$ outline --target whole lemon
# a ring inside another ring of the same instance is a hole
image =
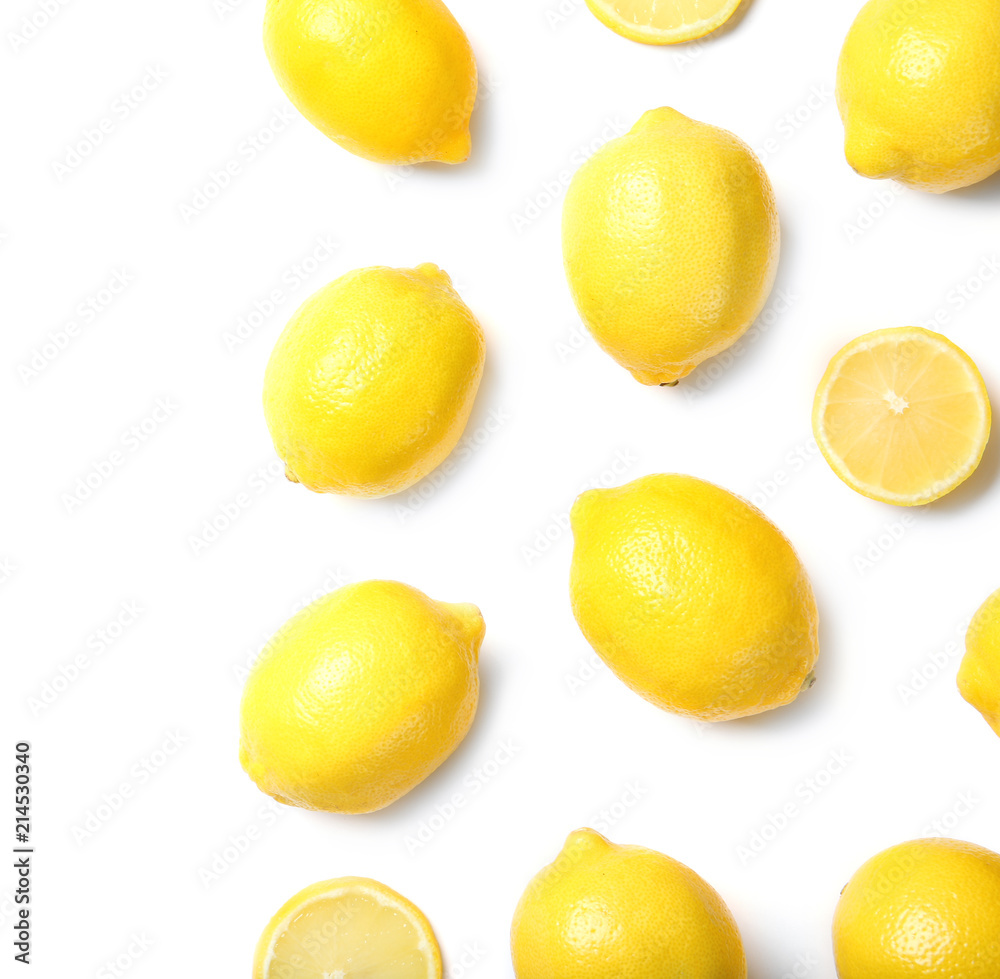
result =
[[[864,864],[843,890],[834,916],[833,937],[837,973],[840,979],[995,979],[1000,973],[1000,854],[970,843],[938,838],[912,841],[887,849]]]
[[[430,775],[458,746],[472,723],[478,700],[478,654],[486,626],[475,605],[435,602],[413,587],[393,581],[368,581],[343,587],[314,602],[287,622],[270,641],[248,677],[241,704],[240,762],[260,789],[282,803],[308,809],[360,814],[380,809],[401,797]]]
[[[670,384],[690,373],[698,364],[730,346],[747,330],[764,306],[775,278],[779,252],[779,224],[772,187],[760,162],[748,146],[727,131],[692,120],[668,107],[646,112],[629,133],[604,145],[576,173],[567,192],[563,215],[563,253],[568,282],[580,316],[600,346],[643,384]]]
[[[512,923],[511,940],[514,971],[517,979],[708,979],[746,979],[747,969],[741,938],[734,918],[718,893],[696,873],[670,857],[644,847],[614,845],[590,828],[571,833],[559,857],[532,880],[519,901]]]
[[[272,352],[264,378],[264,413],[275,447],[285,464],[288,478],[315,491],[376,498],[404,490],[436,468],[458,443],[467,422],[484,368],[484,337],[477,320],[452,287],[449,277],[435,265],[425,264],[413,269],[368,268],[351,272],[316,292],[293,315]]]
[[[941,193],[977,183],[1000,169],[1000,7],[995,0],[870,0],[856,18],[843,46],[838,68],[837,99],[846,132],[845,151],[849,165],[863,176],[874,178],[893,178],[915,188]]]
[[[264,28],[265,50],[277,80],[295,106],[319,130],[350,152],[376,162],[401,165],[433,161],[456,164],[468,158],[471,144],[469,125],[477,90],[477,66],[465,33],[442,0],[267,0]]]
[[[791,702],[808,681],[818,654],[817,609],[808,576],[789,541],[758,509],[724,489],[692,476],[649,475],[619,488],[588,490],[577,498],[570,515],[575,540],[570,583],[573,610],[582,632],[598,654],[629,687],[660,708],[706,721],[726,720],[762,712]]]
[[[966,635],[966,653],[962,661],[958,675],[958,686],[963,697],[980,712],[996,733],[1000,736],[1000,590],[996,590],[982,605],[973,618]]]

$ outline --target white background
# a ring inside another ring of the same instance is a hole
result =
[[[970,481],[942,502],[919,510],[894,509],[857,496],[832,474],[810,440],[811,395],[830,355],[869,329],[930,321],[966,350],[998,391],[997,180],[940,198],[858,178],[845,164],[833,88],[838,51],[859,1],[747,0],[734,26],[698,44],[662,49],[630,43],[607,30],[576,0],[450,0],[476,51],[483,83],[469,164],[395,171],[351,157],[296,116],[277,136],[265,130],[289,105],[271,75],[260,41],[263,0],[69,1],[25,44],[11,38],[40,6],[7,0],[2,15],[3,167],[0,256],[4,378],[3,585],[5,771],[12,774],[15,739],[34,742],[35,966],[39,975],[107,976],[116,957],[131,976],[247,976],[256,937],[282,901],[309,882],[350,873],[378,878],[414,900],[435,924],[452,976],[510,977],[508,923],[522,888],[581,824],[664,851],[693,867],[720,891],[740,922],[753,979],[834,975],[828,933],[839,890],[862,861],[884,847],[936,830],[1000,849],[995,779],[1000,743],[954,687],[965,622],[1000,580],[988,553],[998,525],[1000,439]],[[792,706],[754,719],[707,727],[656,710],[592,662],[569,609],[567,509],[583,486],[661,471],[691,472],[756,500],[792,540],[811,574],[822,616],[818,684]],[[583,336],[561,272],[559,181],[602,141],[661,104],[734,131],[759,151],[775,185],[782,222],[782,258],[774,296],[786,297],[758,338],[671,389],[643,388]],[[435,775],[387,811],[349,818],[272,806],[238,767],[240,672],[290,612],[340,583],[375,577],[400,578],[443,600],[477,602],[487,620],[481,710],[469,738]],[[431,261],[447,269],[488,334],[488,366],[461,462],[450,478],[380,502],[316,496],[279,478],[259,401],[264,363],[287,317],[308,294],[349,269]],[[116,449],[120,463],[83,505],[67,506],[67,493]],[[241,170],[192,220],[181,211],[234,158]],[[224,339],[275,288],[285,298],[230,350]],[[119,271],[132,281],[96,317],[77,310]],[[250,502],[207,549],[191,544],[242,493]],[[797,814],[751,857],[742,851],[789,802]],[[102,653],[94,649],[125,601],[141,610]],[[107,115],[113,128],[78,166],[70,152]],[[160,399],[173,407],[140,443],[127,434]],[[303,281],[296,270],[326,236],[339,244]],[[127,114],[118,100],[146,78],[149,91]],[[466,802],[442,828],[436,810],[459,792]],[[73,321],[79,329],[61,351],[46,345]],[[415,851],[406,841],[431,821],[439,829]],[[124,782],[131,794],[108,819],[107,801]],[[185,742],[169,759],[154,753],[173,734]],[[912,697],[905,692],[915,670],[931,676]],[[7,956],[12,905],[1,899]],[[483,770],[507,742],[514,757]]]

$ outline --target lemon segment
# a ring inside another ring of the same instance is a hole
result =
[[[443,970],[440,951],[431,926],[422,912],[406,899],[379,882],[365,878],[347,877],[317,883],[296,894],[276,913],[262,935],[256,950],[253,979],[396,979],[440,979]]]
[[[819,448],[836,474],[857,492],[878,501],[907,506],[926,504],[949,493],[976,469],[990,434],[991,408],[983,379],[970,357],[944,337],[919,327],[906,327],[878,331],[859,337],[844,347],[831,361],[817,391],[814,404],[813,427]]]
[[[733,16],[743,0],[587,0],[588,7],[599,20],[615,32],[631,40],[654,45],[673,44],[700,38],[719,28]]]

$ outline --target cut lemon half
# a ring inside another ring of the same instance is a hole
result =
[[[834,356],[820,384],[814,401],[813,426],[818,446],[835,473],[855,491],[878,501],[907,506],[925,504],[944,496],[966,479],[978,466],[989,437],[992,411],[982,375],[967,354],[941,335],[915,326],[877,331],[855,339]]]
[[[586,0],[589,9],[603,23],[617,33],[634,41],[656,45],[675,44],[700,38],[719,28],[728,21],[740,5],[743,0]]]
[[[365,878],[345,877],[312,884],[291,898],[273,917],[257,944],[253,974],[254,979],[435,979],[442,979],[441,953],[429,922],[416,906],[380,882]]]

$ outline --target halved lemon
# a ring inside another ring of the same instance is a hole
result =
[[[675,44],[700,38],[721,27],[736,11],[743,0],[587,0],[587,4],[592,13],[603,23],[617,33],[634,41],[656,45]]]
[[[979,464],[989,437],[991,422],[990,402],[982,376],[969,356],[945,337],[922,328],[908,327],[876,331],[854,339],[833,357],[818,388],[814,401],[813,426],[817,443],[834,472],[855,491],[878,501],[906,506],[925,504],[944,496],[966,479]]]
[[[255,979],[442,979],[442,962],[439,947],[429,923],[417,906],[386,886],[368,878],[346,877],[316,883],[296,894],[275,914],[257,943],[253,973]]]

